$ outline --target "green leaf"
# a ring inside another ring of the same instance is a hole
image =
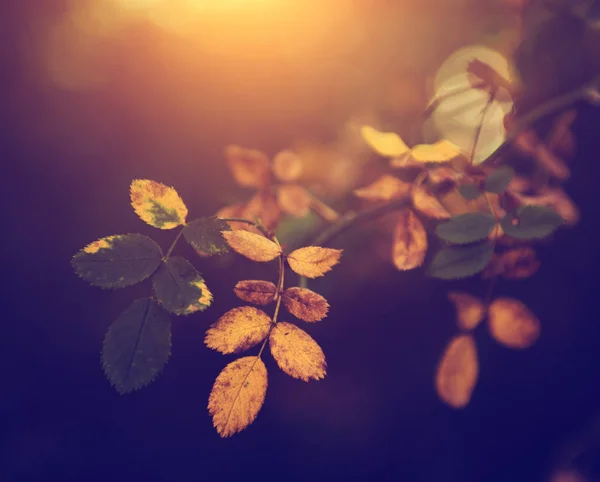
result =
[[[172,257],[163,262],[153,277],[154,292],[159,302],[167,311],[179,315],[187,315],[196,312],[205,310],[212,303],[212,296],[203,279],[193,266],[185,259],[181,257]]]
[[[493,171],[488,175],[485,181],[484,186],[484,190],[488,192],[500,194],[504,192],[508,186],[515,174],[514,169],[510,166],[504,165]]]
[[[517,239],[539,239],[544,238],[553,233],[556,229],[564,224],[563,218],[549,207],[534,205],[526,205],[520,207],[515,214],[508,214],[501,220],[501,226],[506,235],[510,236]]]
[[[438,252],[432,261],[429,267],[429,275],[436,278],[445,279],[457,279],[471,276],[481,271],[487,266],[491,259],[493,254],[493,247],[489,242],[480,244],[462,247],[450,247],[444,248]]]
[[[482,240],[488,237],[498,222],[489,213],[472,212],[451,217],[448,221],[438,225],[436,229],[436,234],[442,239],[454,244],[467,244]]]
[[[171,348],[171,326],[169,317],[154,299],[144,298],[134,301],[111,325],[104,339],[102,354],[102,365],[107,378],[120,394],[124,394],[141,388],[152,382],[162,370],[169,359]]]
[[[479,185],[472,183],[465,183],[458,187],[459,192],[464,199],[468,200],[472,200],[476,199],[481,195],[481,191]]]
[[[70,263],[78,275],[92,285],[104,288],[120,288],[132,285],[142,281],[154,273],[159,266],[163,255],[160,247],[153,239],[141,234],[124,234],[105,237],[91,243],[74,255]]]
[[[192,247],[206,254],[210,255],[221,254],[230,250],[227,244],[221,233],[223,231],[230,231],[231,229],[228,223],[214,216],[196,219],[190,222],[184,227],[183,232],[184,237]]]

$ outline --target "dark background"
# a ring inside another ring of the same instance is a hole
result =
[[[253,425],[231,439],[219,439],[205,407],[214,378],[230,359],[203,346],[204,330],[236,302],[230,290],[238,279],[272,276],[272,271],[234,257],[236,264],[193,258],[217,299],[205,313],[173,321],[173,356],[157,381],[141,391],[120,397],[104,378],[99,360],[102,338],[110,322],[135,298],[149,292],[149,285],[109,292],[90,287],[75,276],[69,264],[71,256],[90,241],[109,234],[140,231],[168,245],[173,233],[157,233],[139,221],[128,205],[128,187],[132,178],[152,178],[176,187],[195,217],[210,214],[232,199],[249,195],[234,187],[222,162],[222,147],[230,141],[275,152],[299,137],[328,140],[360,103],[379,102],[378,96],[355,98],[368,79],[355,84],[329,70],[371,66],[367,79],[390,78],[411,70],[405,55],[427,38],[433,46],[446,34],[446,50],[465,41],[464,31],[452,35],[448,12],[458,8],[431,4],[411,7],[416,27],[408,33],[382,26],[382,19],[398,14],[391,2],[354,3],[368,33],[342,64],[316,64],[307,57],[294,72],[274,75],[267,67],[272,60],[239,59],[234,69],[194,50],[194,65],[211,65],[206,69],[173,67],[153,48],[164,34],[142,24],[115,40],[113,80],[99,89],[70,91],[42,83],[27,41],[41,14],[47,21],[67,8],[65,3],[33,0],[5,4],[0,39],[3,59],[0,152],[2,171],[3,312],[0,357],[0,481],[99,480],[280,480],[547,481],[557,466],[571,463],[593,475],[600,473],[600,433],[597,418],[600,402],[597,249],[598,112],[584,107],[576,125],[578,150],[566,188],[582,211],[582,221],[573,229],[563,231],[539,252],[542,268],[531,280],[498,283],[497,293],[522,299],[542,321],[542,336],[532,349],[513,352],[494,343],[483,325],[476,333],[482,371],[470,405],[463,411],[450,410],[436,398],[432,377],[446,341],[455,334],[452,308],[444,296],[450,284],[425,279],[421,272],[399,273],[366,250],[347,250],[341,265],[311,287],[327,296],[332,307],[328,319],[307,329],[325,350],[329,366],[326,380],[306,384],[283,375],[268,354],[269,384],[266,401]],[[451,287],[484,294],[485,286],[469,280]],[[186,41],[168,37],[169,47],[185,58]],[[449,52],[437,51],[428,56],[433,63]],[[366,277],[360,266],[377,265]],[[407,48],[402,36],[414,39]],[[347,247],[348,237],[336,244]],[[183,245],[180,252],[193,256]]]

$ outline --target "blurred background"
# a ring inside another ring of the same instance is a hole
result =
[[[167,246],[173,233],[156,232],[139,221],[129,205],[128,188],[132,178],[150,178],[176,187],[194,217],[212,214],[225,204],[249,198],[249,193],[235,186],[223,161],[223,148],[231,143],[262,149],[271,155],[288,146],[300,150],[309,165],[306,182],[322,186],[323,197],[342,208],[346,194],[384,167],[357,138],[356,127],[364,122],[402,133],[409,144],[422,134],[413,128],[431,95],[435,73],[446,57],[461,46],[480,42],[510,56],[519,41],[518,1],[483,0],[7,0],[0,5],[2,218],[4,312],[0,361],[3,383],[0,392],[0,481],[131,480],[181,481],[215,478],[229,480],[486,481],[600,480],[600,391],[597,293],[597,111],[584,107],[576,123],[578,151],[566,189],[582,210],[582,221],[539,251],[542,267],[532,279],[498,283],[497,293],[522,299],[542,321],[542,336],[533,348],[519,353],[495,345],[484,328],[477,332],[481,373],[470,407],[454,412],[437,400],[433,385],[434,370],[447,340],[455,334],[454,313],[445,295],[449,288],[483,294],[487,288],[476,280],[450,284],[425,278],[422,272],[398,273],[377,249],[366,249],[357,233],[340,238],[335,245],[348,249],[340,266],[310,286],[327,297],[332,307],[328,319],[306,330],[322,345],[329,362],[327,379],[309,385],[287,377],[268,358],[269,384],[266,401],[254,425],[232,439],[220,440],[205,409],[214,378],[230,359],[203,347],[204,332],[223,312],[238,304],[231,289],[239,279],[271,279],[273,270],[237,258],[199,259],[185,245],[180,248],[203,273],[217,300],[207,312],[173,322],[173,356],[157,381],[140,392],[120,397],[104,378],[100,365],[101,341],[110,323],[134,298],[148,294],[149,284],[112,292],[92,288],[75,276],[69,264],[72,255],[89,242],[112,233],[143,232]]]

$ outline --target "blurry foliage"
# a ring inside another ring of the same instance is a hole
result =
[[[106,376],[121,394],[138,389],[153,381],[170,356],[170,314],[187,315],[208,309],[214,297],[201,275],[188,260],[171,254],[182,235],[202,259],[231,250],[254,262],[278,264],[276,280],[240,280],[234,287],[235,296],[249,304],[229,310],[207,329],[206,346],[224,354],[239,354],[259,345],[257,353],[230,362],[216,378],[207,405],[217,432],[226,438],[253,423],[265,399],[269,374],[262,356],[266,345],[279,369],[303,382],[325,378],[327,365],[324,353],[315,340],[296,324],[281,320],[286,315],[311,324],[326,318],[331,306],[323,296],[307,288],[308,280],[323,276],[341,261],[342,250],[326,247],[340,234],[393,212],[393,222],[377,232],[379,237],[390,236],[388,259],[399,271],[422,269],[431,278],[454,280],[479,275],[489,286],[486,297],[450,290],[448,297],[455,307],[458,332],[448,343],[440,359],[433,384],[441,400],[456,409],[468,406],[479,377],[478,353],[473,331],[485,324],[496,343],[515,350],[531,347],[541,335],[541,322],[522,301],[493,295],[497,279],[520,279],[534,276],[540,265],[534,246],[552,239],[557,230],[577,224],[579,211],[560,185],[570,176],[569,160],[577,143],[571,130],[580,100],[598,101],[600,86],[600,31],[596,2],[515,1],[493,3],[519,25],[514,57],[507,60],[496,51],[476,45],[464,48],[442,65],[420,119],[411,119],[423,131],[407,130],[406,141],[377,116],[370,116],[375,126],[355,122],[338,147],[361,143],[371,149],[379,164],[355,186],[346,186],[343,213],[321,200],[319,185],[307,172],[319,165],[319,149],[287,148],[270,156],[261,150],[234,145],[227,146],[223,155],[237,185],[250,191],[248,199],[221,207],[215,215],[188,221],[188,209],[175,189],[151,180],[134,180],[131,185],[131,204],[141,220],[160,230],[180,229],[165,255],[157,243],[141,233],[109,236],[89,244],[73,257],[72,264],[79,277],[102,288],[121,288],[152,278],[153,296],[137,300],[114,321],[105,338],[102,359]],[[285,275],[288,269],[300,277],[299,286],[286,286]],[[349,263],[357,253],[346,250]],[[505,43],[503,53],[514,53]],[[426,126],[431,118],[437,127]]]

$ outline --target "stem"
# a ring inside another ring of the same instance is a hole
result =
[[[279,257],[279,269],[277,286],[276,299],[276,305],[271,324],[268,333],[263,342],[259,352],[258,357],[260,358],[268,340],[271,332],[275,327],[280,309],[282,298],[284,282],[285,268],[285,261],[284,256],[282,253]],[[272,239],[277,245],[281,247],[281,246],[277,238],[273,235]]]
[[[183,229],[181,229],[178,233],[174,240],[169,248],[165,257],[165,259],[168,259],[170,256],[175,247],[175,246],[183,233]]]
[[[257,222],[242,218],[218,218],[220,219],[227,222],[236,222],[245,223],[252,226],[256,228],[266,237],[270,239],[272,238],[272,236],[266,228],[261,224]]]
[[[469,160],[469,164],[472,165],[474,161],[475,153],[483,127],[485,116],[487,112],[493,103],[494,99],[496,95],[496,91],[491,91],[487,102],[482,110],[481,116],[481,120],[477,127],[474,138],[474,140]]]

